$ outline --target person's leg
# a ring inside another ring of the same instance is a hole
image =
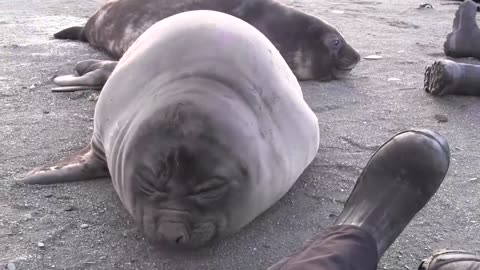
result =
[[[453,24],[452,31],[448,34],[444,43],[444,51],[447,56],[456,58],[469,57],[473,57],[480,60],[480,30],[477,25],[476,20],[477,4],[470,0],[466,0],[461,4],[456,12]]]
[[[281,260],[268,270],[306,270],[310,269],[323,270],[374,270],[383,254],[408,224],[417,212],[421,210],[434,194],[442,182],[448,170],[450,158],[450,152],[448,143],[440,134],[427,130],[411,130],[397,134],[378,149],[366,165],[350,195],[343,210],[332,227],[307,242],[302,250]]]
[[[370,234],[356,226],[346,225],[333,226],[325,231],[318,234],[314,237],[306,242],[301,250],[283,259],[271,266],[268,270],[280,270],[284,269],[293,270],[313,270],[340,269],[344,270],[365,269],[372,270],[376,269],[377,261],[377,249],[375,241]]]
[[[463,95],[480,96],[480,65],[467,64],[463,63],[458,63],[444,59],[437,60],[430,66],[426,67],[424,77],[424,90],[429,93],[436,96],[453,95]]]
[[[480,270],[480,257],[472,253],[466,251],[458,250],[442,250],[435,253],[422,261],[417,270]]]

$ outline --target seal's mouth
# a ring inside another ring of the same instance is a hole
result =
[[[353,70],[353,68],[357,65],[353,65],[349,67],[336,67],[337,71],[343,71],[348,72],[352,70]]]
[[[350,71],[355,68],[360,61],[360,57],[356,57],[353,59],[352,59],[348,57],[343,57],[345,58],[340,59],[335,67],[337,70],[346,71]]]
[[[215,220],[204,219],[200,220],[193,220],[194,218],[190,215],[186,216],[183,210],[181,214],[173,210],[163,210],[161,211],[156,211],[154,216],[152,212],[149,216],[144,216],[142,224],[139,224],[140,228],[146,239],[152,245],[165,251],[180,251],[200,248],[207,245],[216,238],[218,227]]]

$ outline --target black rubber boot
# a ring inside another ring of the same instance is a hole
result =
[[[444,45],[444,51],[447,56],[456,58],[469,57],[473,57],[480,60],[480,30],[477,25],[476,20],[477,4],[470,0],[466,0],[461,4],[456,12],[453,24],[452,31],[447,36]]]
[[[428,130],[408,130],[395,135],[378,149],[366,165],[345,205],[344,209],[335,222],[335,225],[353,225],[358,226],[372,235],[377,244],[378,258],[379,260],[388,247],[392,244],[416,214],[424,207],[440,186],[449,168],[450,154],[449,145],[445,138],[435,132]]]
[[[440,250],[422,261],[417,270],[480,270],[480,257],[468,252],[460,250]]]
[[[455,95],[461,95],[480,96],[480,65],[467,64],[463,63],[458,63],[444,59],[437,60],[430,66],[426,67],[424,77],[424,90],[429,93],[436,96]]]

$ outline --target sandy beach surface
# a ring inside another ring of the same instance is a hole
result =
[[[0,0],[0,268],[11,262],[19,269],[263,269],[294,251],[317,232],[330,226],[340,212],[361,171],[376,148],[396,133],[409,128],[428,128],[439,132],[449,140],[452,156],[450,170],[440,190],[404,231],[381,260],[378,269],[416,269],[421,259],[440,248],[464,249],[480,253],[480,199],[480,146],[479,141],[480,99],[473,97],[433,97],[423,91],[423,69],[437,58],[444,58],[443,45],[446,34],[450,31],[457,5],[443,5],[444,0],[431,0],[434,9],[417,9],[422,1],[364,0],[283,0],[288,4],[318,16],[337,26],[351,45],[364,56],[377,54],[384,57],[378,60],[362,60],[349,76],[341,80],[326,83],[301,82],[305,98],[320,119],[321,143],[317,157],[286,196],[239,233],[205,249],[180,256],[163,256],[152,249],[138,232],[114,191],[109,179],[37,187],[17,185],[13,182],[34,166],[58,159],[84,146],[92,135],[95,91],[71,93],[52,93],[49,78],[56,74],[69,74],[77,61],[91,58],[104,59],[109,58],[85,43],[52,39],[53,33],[69,26],[82,25],[98,6],[97,0]]]

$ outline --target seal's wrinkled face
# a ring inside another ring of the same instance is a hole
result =
[[[333,27],[321,21],[315,20],[311,24],[307,29],[302,44],[294,54],[293,59],[294,65],[293,70],[296,76],[301,80],[321,80],[323,81],[335,79],[354,68],[360,60],[360,55],[345,40],[341,33]]]
[[[135,149],[136,161],[125,166],[125,176],[131,186],[125,190],[133,192],[127,196],[127,206],[149,242],[157,246],[173,248],[192,248],[201,246],[220,236],[231,233],[239,215],[245,210],[243,202],[248,199],[249,179],[247,170],[230,151],[228,145],[223,145],[210,134],[202,132],[184,130],[171,130],[167,128],[153,136],[146,136],[141,138],[143,148],[137,143]],[[176,118],[177,123],[182,121]]]

